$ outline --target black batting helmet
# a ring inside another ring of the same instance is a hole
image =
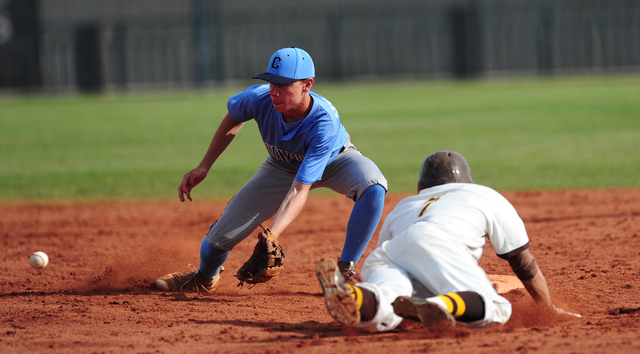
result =
[[[427,188],[448,183],[473,183],[470,167],[464,157],[456,152],[448,151],[438,151],[428,156],[424,161],[421,168],[418,184],[418,191]]]

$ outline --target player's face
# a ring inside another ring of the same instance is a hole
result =
[[[279,85],[275,84],[270,84],[270,90],[269,94],[272,100],[272,104],[277,111],[286,115],[293,115],[300,110],[305,111],[307,107],[301,107],[305,105],[304,99],[306,93],[308,93],[310,87],[307,80],[300,80],[292,83]]]

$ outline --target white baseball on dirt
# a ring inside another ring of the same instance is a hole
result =
[[[46,253],[40,251],[33,253],[30,257],[30,265],[37,269],[45,267],[48,265],[49,259]]]

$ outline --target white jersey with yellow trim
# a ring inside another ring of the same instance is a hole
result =
[[[503,256],[511,252],[528,246],[529,239],[523,222],[515,209],[504,196],[489,187],[470,183],[450,183],[425,189],[423,189],[419,194],[403,199],[387,217],[381,229],[378,245],[402,233],[415,223],[420,222],[429,222],[440,226],[445,230],[460,239],[468,248],[476,260],[479,260],[488,237],[497,254]]]
[[[378,310],[372,321],[362,322],[358,326],[374,331],[386,331],[394,328],[403,320],[393,311],[392,304],[399,296],[411,296],[423,299],[439,295],[464,291],[474,291],[482,297],[485,307],[485,317],[475,322],[462,323],[466,326],[484,328],[506,323],[510,317],[512,311],[510,302],[497,293],[484,271],[478,264],[488,237],[499,257],[506,258],[529,247],[529,240],[523,222],[512,205],[498,192],[488,187],[470,183],[448,183],[422,190],[419,194],[403,199],[387,217],[380,232],[378,247],[369,254],[363,266],[361,274],[363,282],[357,285],[373,292],[378,300]]]

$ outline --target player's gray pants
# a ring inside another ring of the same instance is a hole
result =
[[[394,329],[403,319],[395,314],[391,305],[398,296],[415,296],[425,299],[450,292],[471,291],[477,292],[482,298],[485,304],[485,319],[470,323],[461,323],[466,326],[476,328],[485,328],[506,323],[509,319],[512,311],[510,302],[496,292],[486,274],[469,251],[467,247],[457,235],[453,235],[443,228],[429,222],[417,222],[402,233],[385,242],[368,255],[363,266],[361,275],[364,282],[356,285],[369,289],[375,294],[379,304],[377,314],[371,321],[362,323],[359,326],[372,331],[385,331]]]
[[[230,201],[219,220],[212,225],[206,237],[211,246],[220,250],[229,251],[254,231],[262,223],[275,215],[291,186],[296,173],[285,169],[269,156],[261,165],[258,170]],[[369,159],[364,156],[348,142],[343,150],[325,169],[322,179],[312,185],[312,189],[324,187],[329,188],[356,201],[369,186],[379,184],[387,190],[387,181],[377,166]]]

